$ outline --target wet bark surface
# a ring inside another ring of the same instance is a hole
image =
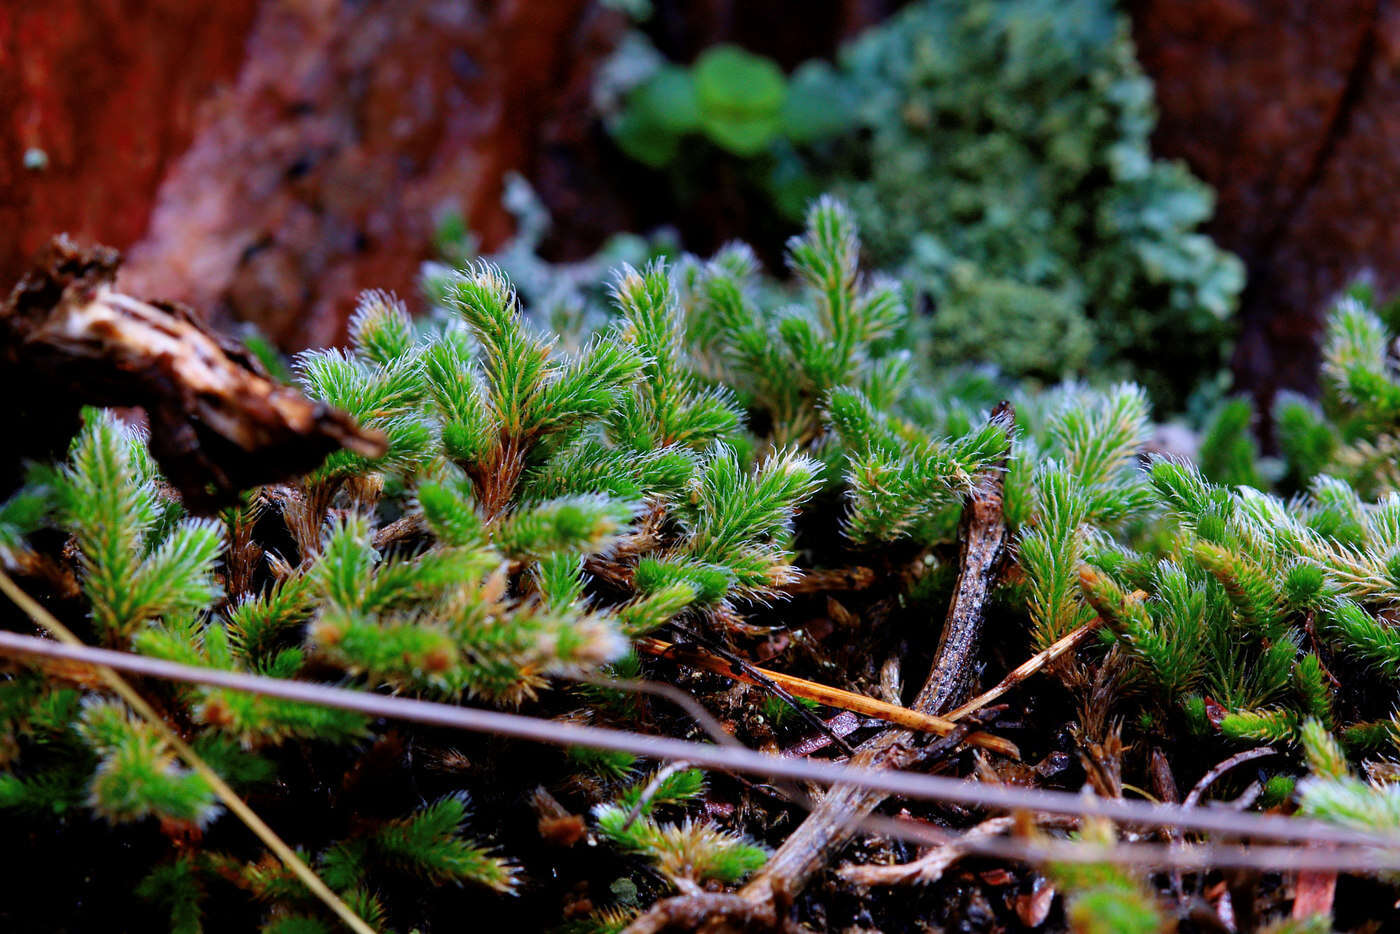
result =
[[[1182,158],[1219,193],[1213,232],[1222,244],[1242,255],[1250,273],[1240,312],[1240,336],[1233,364],[1239,383],[1267,404],[1279,389],[1316,392],[1319,357],[1317,341],[1328,301],[1357,273],[1372,273],[1383,294],[1400,287],[1400,229],[1391,220],[1400,212],[1400,190],[1392,183],[1400,169],[1400,70],[1400,8],[1383,0],[1342,0],[1329,4],[1251,0],[1144,0],[1133,5],[1135,36],[1143,66],[1156,82],[1161,119],[1155,142],[1162,155]]]

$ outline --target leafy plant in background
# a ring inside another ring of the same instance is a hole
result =
[[[689,68],[667,63],[631,91],[613,129],[614,138],[628,155],[655,168],[673,161],[685,137],[696,134],[737,157],[753,157],[768,150],[780,138],[797,144],[812,142],[847,129],[850,111],[845,90],[836,81],[829,66],[817,61],[806,63],[788,78],[773,61],[727,43],[706,48]]]
[[[1346,480],[1365,496],[1379,496],[1400,490],[1400,475],[1394,466],[1400,449],[1400,381],[1393,355],[1396,316],[1392,307],[1378,304],[1369,287],[1359,282],[1331,308],[1323,341],[1322,395],[1319,404],[1294,395],[1282,395],[1276,402],[1273,411],[1280,452],[1287,467],[1288,478],[1295,484],[1306,483],[1310,477],[1325,472]]]
[[[861,103],[856,124],[869,138],[825,179],[846,198],[863,226],[876,263],[903,269],[908,286],[932,298],[940,340],[936,351],[947,361],[994,355],[1013,372],[1053,376],[1080,371],[1140,381],[1167,408],[1179,406],[1201,377],[1219,369],[1234,300],[1244,281],[1241,264],[1195,230],[1212,212],[1212,193],[1182,166],[1153,159],[1148,141],[1155,122],[1151,85],[1136,63],[1126,20],[1109,0],[980,0],[974,3],[921,0],[859,38],[840,54],[840,72]]]
[[[1203,377],[1221,370],[1236,297],[1243,284],[1243,266],[1197,229],[1212,214],[1212,193],[1180,165],[1152,159],[1149,142],[1155,121],[1151,85],[1137,64],[1125,19],[1110,0],[1077,0],[1067,6],[1045,0],[919,0],[843,49],[835,66],[808,61],[786,81],[773,63],[727,45],[709,49],[689,68],[663,62],[640,40],[625,44],[618,58],[645,62],[612,127],[622,150],[653,168],[674,163],[686,136],[701,135],[735,157],[752,160],[780,211],[792,214],[818,190],[834,189],[848,202],[868,235],[866,245],[877,267],[899,270],[912,299],[932,302],[937,339],[929,346],[941,364],[977,359],[995,363],[1011,376],[1054,380],[1073,373],[1140,381],[1166,409],[1180,410]]]
[[[808,201],[821,192],[817,180],[800,156],[801,151],[821,144],[851,129],[855,108],[852,90],[836,74],[830,63],[811,59],[786,76],[774,61],[731,44],[712,45],[687,66],[665,61],[640,33],[629,35],[602,73],[595,93],[617,146],[627,155],[652,169],[673,169],[680,165],[686,145],[699,141],[707,159],[728,158],[742,166],[756,188],[788,219],[800,219]],[[676,188],[686,187],[684,178],[675,178]]]
[[[1400,490],[1400,475],[1394,466],[1400,449],[1400,377],[1393,353],[1397,315],[1394,306],[1377,303],[1370,286],[1358,281],[1330,307],[1322,339],[1321,391],[1317,401],[1292,393],[1283,393],[1275,400],[1271,414],[1278,451],[1275,457],[1263,457],[1251,429],[1256,414],[1250,400],[1239,398],[1224,403],[1213,413],[1201,441],[1200,466],[1207,479],[1226,485],[1242,484],[1262,489],[1277,487],[1286,494],[1304,491],[1322,475],[1344,482],[1363,497],[1378,498]]]

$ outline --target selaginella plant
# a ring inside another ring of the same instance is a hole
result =
[[[693,737],[687,716],[613,681],[650,677],[683,687],[720,715],[739,742],[775,748],[813,736],[810,709],[766,687],[747,658],[855,692],[901,701],[900,682],[921,682],[957,572],[962,505],[999,475],[1010,548],[987,585],[988,675],[1105,621],[1112,634],[1062,657],[1036,687],[1035,722],[993,719],[1037,766],[950,757],[945,767],[1011,781],[1091,788],[1107,797],[1150,784],[1143,747],[1172,749],[1179,778],[1192,779],[1244,741],[1335,747],[1356,758],[1381,754],[1399,733],[1379,692],[1356,681],[1400,673],[1400,646],[1385,615],[1396,594],[1400,504],[1366,502],[1339,480],[1321,479],[1297,502],[1214,485],[1185,463],[1141,460],[1151,426],[1146,394],[1132,385],[1032,391],[929,365],[929,330],[892,279],[861,274],[855,221],[837,201],[819,200],[787,250],[794,284],[779,289],[744,247],[614,273],[610,316],[556,337],[525,314],[504,274],[486,262],[429,278],[434,312],[416,321],[389,295],[366,294],[352,324],[349,348],[304,352],[294,363],[302,388],[386,436],[382,459],[340,452],[297,482],[248,491],[215,519],[190,517],[160,477],[136,427],[93,411],[63,467],[42,469],[0,508],[0,558],[91,643],[192,665]],[[703,898],[749,877],[793,899],[795,916],[819,925],[826,907],[785,869],[784,844],[801,812],[769,787],[606,751],[549,752],[207,686],[142,683],[142,690],[183,739],[256,808],[359,915],[379,930],[437,929],[489,911],[526,931],[568,921],[572,930],[619,930],[664,896]],[[159,912],[174,930],[330,931],[333,920],[292,874],[255,846],[157,732],[79,666],[14,667],[0,683],[0,815],[34,843],[24,878],[75,886],[74,927],[101,910]],[[1145,930],[1167,917],[1144,876],[1122,868],[1055,869],[1073,924],[1118,916]],[[1343,765],[1322,773],[1302,797],[1313,813],[1343,817],[1348,794],[1383,807]],[[663,647],[669,640],[728,659],[732,675],[688,672]],[[900,925],[908,891],[864,896],[873,924]],[[1303,766],[1285,758],[1270,774],[1274,805],[1286,801]],[[21,928],[41,913],[22,898],[7,908]],[[1118,831],[1093,823],[1080,836],[1110,842]],[[896,854],[871,841],[865,853],[888,863]],[[927,914],[948,922],[956,897]],[[1017,414],[987,417],[1004,396]]]
[[[1292,487],[1302,487],[1319,474],[1332,475],[1352,485],[1362,496],[1377,497],[1400,489],[1400,475],[1394,465],[1400,447],[1400,386],[1393,355],[1395,321],[1392,308],[1378,305],[1370,289],[1359,282],[1335,302],[1329,313],[1323,341],[1322,394],[1318,403],[1292,394],[1283,394],[1276,401],[1272,412],[1280,451],[1286,469],[1283,481]]]

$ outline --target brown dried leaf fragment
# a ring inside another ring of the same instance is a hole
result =
[[[293,476],[315,468],[327,454],[342,447],[371,458],[385,452],[383,436],[360,428],[349,416],[273,380],[243,347],[210,331],[188,308],[143,302],[114,290],[113,281],[121,256],[109,247],[82,249],[62,235],[52,241],[39,263],[18,282],[0,310],[0,395],[11,408],[8,435],[13,456],[4,471],[17,472],[21,457],[41,458],[59,454],[77,428],[82,406],[141,406],[148,416],[152,453],[191,509],[206,510],[230,500],[239,490]],[[18,477],[0,474],[0,487]]]

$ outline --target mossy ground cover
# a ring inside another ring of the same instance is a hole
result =
[[[938,752],[937,770],[969,779],[1171,800],[1233,754],[1268,742],[1276,752],[1223,775],[1205,797],[1380,829],[1394,827],[1392,710],[1400,644],[1387,614],[1400,593],[1400,505],[1383,472],[1343,479],[1320,470],[1343,456],[1290,464],[1303,492],[1287,500],[1254,486],[1212,483],[1190,462],[1151,454],[1152,411],[1134,385],[1027,387],[930,363],[928,319],[910,313],[897,282],[861,271],[855,219],[838,201],[820,200],[789,247],[789,283],[768,279],[746,248],[614,271],[609,313],[560,336],[530,317],[501,271],[485,263],[434,275],[426,285],[439,310],[415,322],[391,296],[366,294],[347,349],[306,352],[293,363],[301,388],[384,434],[384,457],[340,453],[293,482],[250,490],[214,517],[190,516],[148,453],[140,429],[95,409],[61,463],[38,467],[0,509],[4,561],[90,644],[202,666],[690,738],[705,736],[685,710],[605,681],[652,678],[693,694],[741,744],[774,751],[823,737],[811,720],[838,714],[743,680],[742,662],[904,704],[937,659],[945,609],[965,585],[959,556],[969,512],[995,476],[1009,546],[986,583],[982,627],[963,698],[1065,637],[1101,622],[1098,633],[1010,692],[979,726],[1019,745],[1019,762],[965,747]],[[383,930],[446,929],[467,917],[494,917],[524,929],[621,930],[668,896],[706,897],[773,873],[807,811],[778,786],[585,748],[562,752],[205,687],[141,682],[159,713],[268,820],[357,914]],[[74,899],[6,902],[14,926],[83,929],[108,911],[181,930],[329,931],[335,922],[287,870],[269,858],[152,727],[79,670],[14,664],[2,681],[6,763],[0,805],[30,857],[9,879]],[[1175,876],[1110,865],[1091,871],[972,859],[929,886],[854,887],[834,868],[909,861],[917,849],[877,834],[831,850],[782,911],[811,925],[1018,924],[1017,901],[1045,874],[1064,896],[1047,925],[1150,930],[1188,916],[1220,876],[1204,871]],[[1328,367],[1348,444],[1376,444],[1396,428],[1386,325],[1355,298],[1333,316]],[[1229,889],[1269,921],[1289,914],[1292,880],[1273,872]],[[651,635],[736,660],[732,677],[633,649]],[[968,828],[990,813],[898,802],[888,806],[943,827]],[[1131,842],[1121,826],[1048,822],[1038,834]],[[1385,887],[1358,876],[1338,917],[1379,907]],[[44,593],[38,567],[76,585]],[[858,719],[851,743],[886,727]],[[1006,398],[1016,417],[987,417]]]

